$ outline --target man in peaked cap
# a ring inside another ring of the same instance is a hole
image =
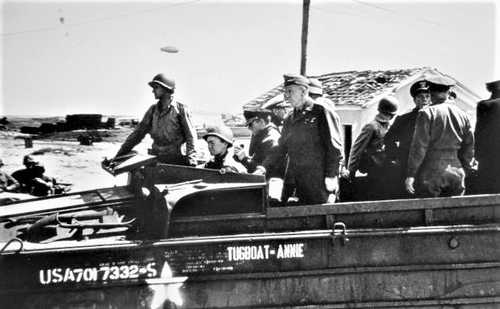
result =
[[[283,163],[287,154],[289,159],[284,179],[293,179],[295,185],[300,204],[317,204],[329,202],[333,202],[338,189],[339,164],[342,158],[343,146],[339,119],[336,113],[330,108],[316,104],[308,95],[309,80],[302,75],[286,74],[284,78],[284,98],[294,109],[285,119],[280,139],[276,150],[264,160],[262,166],[258,166],[256,172],[261,173]],[[281,200],[286,202],[289,197],[285,196]]]
[[[477,104],[477,119],[475,131],[475,156],[479,163],[478,170],[478,192],[474,193],[500,193],[500,162],[497,157],[500,152],[500,139],[498,135],[500,131],[500,80],[486,83],[486,88],[492,94],[489,99],[481,101]]]
[[[175,80],[166,77],[162,74],[157,74],[148,84],[152,87],[152,91],[157,102],[148,109],[140,123],[128,137],[115,156],[118,157],[124,155],[131,151],[138,144],[139,144],[146,134],[150,134],[153,140],[152,149],[148,149],[150,154],[158,156],[158,160],[163,163],[183,165],[196,165],[194,141],[197,135],[194,127],[192,123],[190,113],[186,105],[174,100],[173,96],[175,89]],[[186,155],[181,153],[181,146],[186,142]]]
[[[335,110],[335,105],[331,100],[324,96],[323,86],[321,82],[318,79],[314,78],[309,78],[309,95],[316,103],[320,104],[324,104],[328,105],[331,109]]]
[[[404,185],[404,181],[406,176],[406,172],[409,153],[414,131],[417,116],[419,111],[430,104],[430,96],[429,83],[425,80],[419,80],[410,87],[410,94],[416,106],[411,111],[396,117],[386,134],[384,138],[385,150],[391,171],[389,173],[392,180],[393,176],[394,183],[391,187],[395,189],[391,192],[391,198],[404,198],[408,197]]]
[[[253,173],[258,165],[261,165],[266,157],[278,146],[278,141],[281,135],[275,124],[271,121],[272,113],[270,110],[261,109],[259,110],[245,110],[244,113],[248,127],[252,132],[248,154],[245,151],[242,146],[235,146],[234,151],[236,157],[236,161],[241,162],[246,168],[249,173]],[[277,168],[270,171],[266,174],[267,178],[278,176],[281,169]]]
[[[348,173],[351,179],[354,179],[355,175],[358,170],[367,174],[367,187],[364,193],[369,200],[377,200],[385,198],[385,187],[380,185],[385,177],[381,176],[387,172],[384,169],[384,137],[389,127],[390,122],[396,114],[398,107],[398,101],[393,97],[384,97],[379,101],[378,108],[378,113],[375,117],[375,119],[364,126],[355,141],[350,152],[348,167]]]
[[[415,194],[419,197],[432,197],[462,195],[465,191],[465,174],[470,172],[473,155],[474,138],[471,127],[470,120],[467,114],[449,101],[449,90],[456,83],[452,79],[444,76],[428,77],[432,105],[419,111],[417,116],[414,134],[410,148],[405,186],[409,194]]]
[[[205,164],[203,168],[223,170],[225,172],[232,172],[237,173],[246,171],[244,167],[233,159],[229,149],[233,144],[233,134],[230,128],[222,124],[208,127],[206,133],[203,137],[207,143],[209,152],[213,157],[210,161]]]

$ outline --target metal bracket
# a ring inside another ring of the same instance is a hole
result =
[[[326,228],[331,229],[335,228],[334,227],[335,221],[335,215],[331,214],[327,214],[329,215],[325,215],[325,218]]]
[[[433,217],[433,210],[431,209],[425,209],[425,213],[424,214],[425,218],[425,222],[428,226],[432,225],[434,220]]]
[[[0,253],[2,253],[9,247],[11,243],[17,242],[20,246],[19,247],[16,251],[16,253],[21,252],[24,248],[24,242],[20,239],[16,237],[11,239],[0,249]]]
[[[336,244],[335,243],[335,239],[339,237],[342,245],[346,245],[347,242],[349,242],[349,238],[347,236],[347,228],[345,223],[341,222],[336,222],[333,224],[333,228],[331,234],[332,245]],[[340,233],[341,234],[336,234],[336,230],[341,230]]]

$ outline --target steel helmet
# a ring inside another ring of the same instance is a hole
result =
[[[170,78],[165,77],[162,73],[161,73],[154,76],[153,80],[148,83],[152,88],[154,83],[168,89],[172,91],[175,89],[175,80]]]
[[[39,163],[35,160],[33,158],[31,155],[25,155],[23,159],[23,165],[32,165],[30,164],[36,165]]]
[[[206,141],[209,136],[215,136],[226,142],[231,146],[232,146],[233,142],[233,134],[232,130],[228,127],[224,125],[219,125],[215,126],[211,126],[206,129],[207,131],[205,135],[203,137]]]
[[[395,115],[397,111],[398,107],[398,102],[396,98],[392,97],[385,97],[380,100],[378,106],[378,111],[385,114]]]

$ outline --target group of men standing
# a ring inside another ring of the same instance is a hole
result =
[[[339,177],[353,180],[358,170],[368,174],[368,189],[374,192],[370,199],[407,197],[413,195],[420,197],[431,197],[463,194],[465,177],[472,169],[474,138],[469,117],[450,101],[450,89],[454,84],[453,80],[441,76],[419,81],[412,86],[410,92],[415,102],[415,108],[408,113],[398,116],[391,127],[391,122],[398,110],[398,101],[392,97],[385,97],[379,101],[377,117],[362,129],[351,150],[349,162],[344,162],[343,153],[344,147],[340,120],[331,101],[322,96],[322,89],[320,81],[295,74],[285,74],[284,79],[284,99],[293,109],[278,126],[272,120],[273,115],[270,110],[245,111],[244,115],[252,135],[248,154],[242,145],[233,146],[233,136],[231,130],[223,125],[209,127],[203,137],[207,143],[212,159],[201,167],[266,175],[267,179],[278,177],[284,179],[281,201],[285,202],[294,194],[301,204],[318,204],[335,201],[339,192]],[[175,82],[159,73],[149,84],[158,102],[150,107],[142,120],[117,153],[117,157],[127,153],[149,132],[154,140],[151,153],[157,155],[160,162],[196,166],[194,143],[196,133],[186,106],[174,100]],[[392,168],[400,190],[389,197],[384,189],[384,174],[388,175],[386,168]],[[186,153],[181,153],[181,146],[186,143]],[[493,105],[487,102],[479,106]]]

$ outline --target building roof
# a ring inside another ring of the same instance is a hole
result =
[[[363,107],[374,99],[392,91],[407,83],[427,74],[443,74],[436,70],[426,67],[421,68],[388,70],[371,70],[357,71],[337,72],[314,76],[310,76],[318,79],[322,82],[325,96],[334,102],[336,106],[347,105]],[[272,101],[282,101],[283,83],[266,92],[260,96],[250,101],[243,106],[243,110],[249,110],[258,109],[266,106]]]

